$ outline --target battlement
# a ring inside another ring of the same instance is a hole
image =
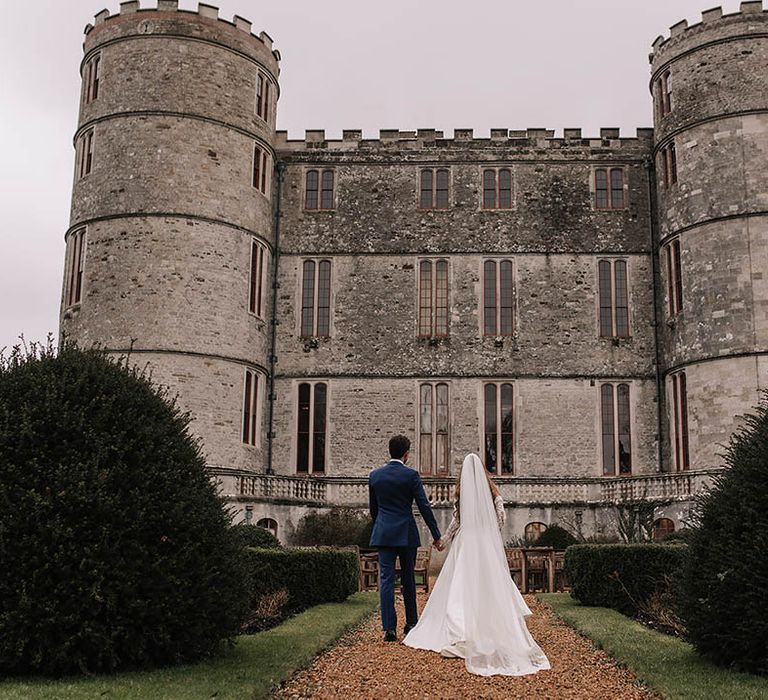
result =
[[[654,63],[669,50],[677,46],[684,40],[694,38],[702,32],[728,23],[733,24],[735,20],[750,20],[758,17],[762,20],[768,19],[768,9],[763,9],[762,0],[751,0],[741,2],[739,12],[724,14],[720,6],[701,12],[701,22],[689,25],[687,20],[683,19],[670,27],[670,36],[666,38],[662,35],[658,36],[652,45],[652,50],[649,56],[649,62]]]
[[[300,151],[316,149],[340,151],[368,150],[377,148],[415,150],[427,148],[476,148],[480,149],[503,145],[510,147],[532,147],[544,149],[554,149],[578,146],[583,147],[619,149],[623,147],[650,146],[653,140],[653,128],[638,128],[632,137],[621,137],[620,129],[613,127],[600,128],[599,136],[583,137],[581,128],[564,128],[562,137],[555,137],[555,129],[530,128],[522,130],[512,130],[504,128],[491,128],[489,137],[475,137],[473,129],[455,128],[452,138],[446,138],[442,130],[428,128],[413,130],[381,129],[378,138],[364,138],[362,130],[358,129],[343,130],[341,139],[328,139],[324,129],[307,130],[303,139],[290,139],[287,131],[277,131],[275,145],[278,151]]]
[[[95,28],[131,15],[140,14],[153,15],[175,13],[182,15],[193,16],[208,21],[221,23],[225,26],[239,30],[262,43],[273,55],[276,61],[280,61],[280,52],[273,48],[273,40],[266,32],[262,31],[257,35],[252,32],[252,22],[236,14],[231,21],[219,17],[219,8],[205,3],[199,3],[197,11],[179,9],[177,0],[157,0],[156,7],[141,7],[141,0],[129,0],[121,3],[119,13],[112,15],[108,9],[104,9],[95,15],[93,24],[87,24],[83,32],[87,37]]]

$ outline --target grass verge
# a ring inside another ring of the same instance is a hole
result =
[[[553,594],[539,594],[540,599],[551,606],[559,617],[589,639],[623,665],[631,669],[643,683],[671,700],[690,699],[737,698],[747,700],[768,700],[768,678],[728,670],[714,665],[698,656],[691,645],[677,638],[657,632],[611,609],[583,606],[565,593]]]
[[[163,698],[178,700],[209,698],[223,699],[264,698],[283,680],[299,669],[307,666],[318,653],[334,643],[347,630],[357,625],[376,608],[379,596],[375,593],[357,593],[343,603],[324,604],[312,608],[273,629],[250,636],[240,636],[235,647],[219,657],[196,664],[142,672],[129,672],[85,678],[8,680],[0,682],[0,699],[15,700],[107,698],[112,699]]]

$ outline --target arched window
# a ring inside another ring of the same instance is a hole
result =
[[[277,521],[271,518],[262,518],[257,522],[257,526],[265,529],[272,533],[277,538],[277,530],[278,526]]]
[[[542,533],[546,531],[548,526],[541,522],[530,522],[525,526],[524,537],[526,541],[535,541]]]
[[[652,538],[654,542],[659,542],[667,535],[675,531],[674,521],[666,517],[662,517],[653,522],[652,531]]]

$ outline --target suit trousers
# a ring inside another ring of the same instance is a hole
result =
[[[416,600],[416,591],[414,570],[416,561],[417,547],[378,547],[379,585],[382,626],[383,630],[395,631],[397,626],[397,618],[395,608],[395,566],[396,558],[400,559],[402,591],[406,615],[406,625],[415,625],[418,619]]]

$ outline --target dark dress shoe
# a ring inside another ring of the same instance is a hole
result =
[[[415,623],[413,624],[406,624],[403,631],[405,636],[406,635],[416,626]]]
[[[385,631],[384,640],[386,642],[396,642],[397,640],[397,636],[395,631],[391,630],[387,630]]]

